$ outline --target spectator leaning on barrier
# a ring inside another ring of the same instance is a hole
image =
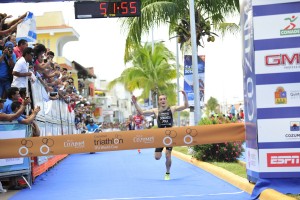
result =
[[[16,56],[13,52],[13,43],[9,42],[6,42],[4,48],[0,53],[0,97],[5,98],[4,93],[7,89],[11,87],[12,77],[12,73],[11,73],[16,61]]]
[[[36,122],[34,121],[36,116],[40,110],[40,108],[38,105],[31,113],[29,116],[25,116],[23,113],[20,117],[17,118],[18,123],[22,124],[31,125],[31,126],[33,130],[33,136],[38,136],[40,135],[40,131],[38,126]],[[14,101],[11,106],[13,112],[17,112],[19,109],[21,105],[22,104],[18,101]]]
[[[14,47],[14,52],[16,55],[17,60],[21,58],[23,55],[23,53],[24,49],[28,47],[28,43],[25,39],[21,39],[18,41],[18,45]]]
[[[16,87],[12,87],[8,89],[7,94],[7,98],[5,103],[4,104],[3,112],[7,114],[11,114],[12,112],[11,105],[13,101],[18,101],[20,97],[19,90],[20,89]]]
[[[9,114],[3,113],[2,110],[4,105],[5,99],[1,99],[0,97],[0,121],[11,121],[18,118],[19,117],[24,113],[26,106],[30,104],[31,102],[30,98],[26,98],[22,103],[20,107],[15,113]]]
[[[96,124],[95,124],[93,119],[89,119],[89,122],[86,127],[87,127],[87,128],[89,132],[93,132],[97,130],[98,129],[99,131],[99,126]]]
[[[29,71],[29,64],[32,60],[34,55],[33,53],[33,49],[29,47],[28,47],[24,49],[22,57],[17,61],[14,68],[12,73],[13,75],[13,81],[11,85],[13,87],[23,88],[27,88],[28,84],[27,77],[32,77],[32,73],[30,72]]]

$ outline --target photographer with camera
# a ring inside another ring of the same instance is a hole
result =
[[[9,88],[11,87],[12,79],[12,70],[15,64],[16,60],[16,56],[13,51],[14,46],[12,42],[6,42],[4,47],[2,51],[0,53],[0,97],[5,98],[6,98],[6,93],[4,96],[5,91]]]

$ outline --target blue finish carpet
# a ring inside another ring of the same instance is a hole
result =
[[[174,157],[172,159],[171,180],[167,181],[164,180],[165,168],[165,161],[164,152],[161,160],[157,161],[154,158],[154,149],[142,149],[140,154],[135,150],[96,153],[94,154],[78,154],[70,155],[47,172],[37,178],[31,189],[26,189],[22,190],[12,197],[11,200],[105,200],[114,200],[167,199],[186,200],[184,199],[199,200],[245,200],[250,199],[250,195],[243,191],[188,163]]]

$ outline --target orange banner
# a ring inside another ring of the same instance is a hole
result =
[[[0,140],[0,158],[26,157],[51,155],[68,154],[91,152],[97,152],[123,150],[161,147],[172,146],[193,146],[199,144],[206,144],[227,142],[240,141],[245,141],[245,131],[244,124],[240,123],[235,123],[233,124],[205,125],[197,126],[178,127],[170,128],[153,129],[129,131],[112,132],[108,132],[89,134],[80,134],[44,137],[36,137]]]

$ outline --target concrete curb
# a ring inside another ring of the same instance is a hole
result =
[[[184,161],[192,164],[204,170],[225,181],[246,192],[250,194],[252,194],[253,188],[254,190],[254,185],[252,184],[246,179],[232,173],[224,169],[205,162],[199,161],[195,159],[190,155],[186,155],[180,152],[173,150],[172,155]],[[271,189],[265,189],[261,194],[259,198],[261,200],[296,200],[295,198],[291,197],[288,196],[278,192],[278,191]]]

